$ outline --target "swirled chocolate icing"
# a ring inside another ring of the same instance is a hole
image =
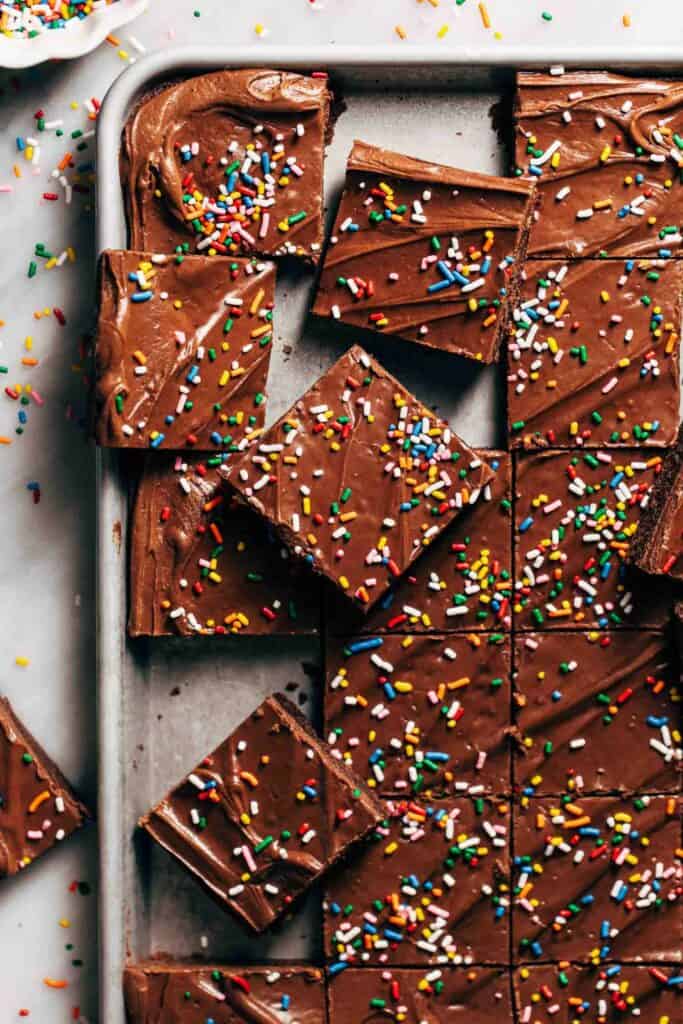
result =
[[[446,966],[442,969],[428,970],[405,968],[383,970],[372,968],[350,968],[329,980],[330,1024],[376,1024],[393,1019],[408,1024],[451,1024],[455,1021],[471,1024],[497,1024],[513,1020],[508,976],[505,971],[482,967]]]
[[[459,514],[476,504],[493,474],[487,464],[452,431],[448,424],[431,412],[359,346],[352,347],[241,458],[229,476],[229,484],[276,529],[289,549],[329,580],[365,613]]]
[[[673,442],[679,422],[679,362],[683,276],[677,259],[607,260],[584,259],[565,262],[528,260],[508,346],[508,421],[513,446],[540,447],[622,446],[632,444],[664,445]]]
[[[603,71],[568,71],[560,75],[521,71],[517,76],[516,129],[516,172],[533,178],[538,184],[541,202],[537,217],[529,233],[528,254],[535,257],[586,257],[603,253],[631,257],[680,253],[683,243],[681,207],[681,169],[683,165],[683,84],[679,81],[630,77]]]
[[[124,991],[129,1024],[204,1024],[209,1021],[219,1024],[323,1024],[326,1018],[324,977],[321,970],[308,966],[250,966],[194,965],[157,961],[127,966],[124,975]]]
[[[496,359],[526,244],[526,233],[533,206],[533,184],[456,169],[407,156],[356,141],[348,159],[345,187],[326,254],[313,309],[314,313],[489,363]]]
[[[324,150],[330,103],[326,75],[309,76],[267,69],[223,70],[185,79],[143,98],[128,120],[123,133],[120,168],[131,248],[171,253],[181,246],[206,254],[291,254],[316,259],[322,243],[322,202]]]
[[[246,260],[218,260],[112,250],[102,253],[100,268],[100,302],[97,333],[95,398],[97,443],[104,446],[207,450],[234,453],[256,435],[264,420],[266,383],[271,350],[275,275],[273,264]]]
[[[337,762],[306,720],[286,697],[278,695],[269,698],[139,822],[150,835],[179,860],[215,899],[258,933],[286,913],[311,883],[381,819],[381,804],[350,771]]]
[[[217,467],[224,464],[222,455],[189,455],[180,457],[166,452],[145,455],[132,513],[130,555],[130,594],[129,631],[132,636],[176,634],[187,636],[227,634],[258,635],[272,634],[312,634],[318,629],[320,617],[320,589],[315,579],[302,579],[301,569],[254,511],[237,502],[226,487]]]

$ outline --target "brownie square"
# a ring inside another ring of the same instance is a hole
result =
[[[280,694],[268,698],[139,822],[153,838],[188,869],[217,902],[259,933],[290,909],[296,899],[355,842],[363,837],[382,819],[382,806],[343,765],[339,764],[292,703]]]
[[[470,1024],[495,1024],[512,1020],[510,989],[507,972],[488,968],[447,967],[428,971],[407,968],[384,970],[370,968],[362,969],[349,968],[329,979],[330,1024],[365,1024],[391,1019],[408,1024],[447,1024],[458,1017]]]
[[[160,1024],[167,1021],[177,1024],[197,1024],[211,1021],[215,1024],[249,1024],[292,1021],[301,1024],[323,1024],[326,1020],[326,1003],[323,971],[311,966],[233,966],[202,964],[182,964],[166,961],[154,962],[126,966],[124,974],[124,993],[129,1024]]]
[[[17,717],[7,699],[0,696],[0,879],[18,873],[83,826],[89,820],[89,813],[59,769]]]
[[[325,734],[336,755],[363,777],[368,786],[384,797],[440,798],[450,794],[510,793],[510,641],[502,634],[473,634],[354,637],[335,645],[326,655]]]
[[[680,82],[674,80],[635,78],[603,71],[568,71],[560,75],[521,71],[517,77],[515,149],[516,173],[534,179],[538,186],[540,206],[529,234],[528,256],[560,258],[606,255],[631,257],[679,255],[681,251],[681,160],[679,142],[683,129],[683,110]]]
[[[567,263],[531,260],[526,265],[519,300],[514,312],[514,329],[508,344],[508,422],[513,445],[529,447],[567,447],[673,443],[679,423],[679,360],[683,272],[677,260],[584,260]]]
[[[595,968],[568,964],[560,966],[545,965],[520,968],[513,973],[514,999],[519,1024],[572,1024],[579,1019],[586,1024],[616,1024],[632,1017],[653,1024],[671,1024],[680,1019],[683,1011],[683,987],[679,973],[675,969],[622,964],[604,968]]]
[[[571,961],[596,965],[606,962],[680,962],[683,956],[683,914],[681,910],[683,867],[681,799],[671,796],[640,796],[632,798],[614,797],[527,799],[513,814],[513,948],[518,961]]]
[[[632,561],[637,567],[650,574],[670,577],[678,581],[683,580],[683,485],[683,428],[681,428],[674,447],[666,455],[661,472],[652,489],[650,499],[642,517],[632,552]]]
[[[95,356],[95,431],[98,444],[111,447],[183,449],[235,453],[256,436],[264,421],[266,379],[270,359],[275,276],[273,264],[241,260],[210,260],[200,257],[171,257],[113,250],[102,253],[99,278],[99,311]]]
[[[317,632],[320,618],[320,588],[303,579],[284,548],[253,511],[236,502],[227,491],[218,470],[225,456],[192,454],[179,456],[163,452],[145,455],[132,512],[130,531],[130,589],[129,634],[135,636],[240,634],[249,636],[274,634],[303,635]]]
[[[289,548],[366,612],[468,505],[475,505],[493,474],[485,462],[450,429],[358,346],[352,347],[332,366],[235,466],[229,482],[278,532]]]
[[[126,123],[123,134],[120,167],[131,248],[171,253],[179,249],[210,255],[291,254],[316,260],[322,244],[323,163],[331,99],[325,74],[304,75],[267,69],[224,70],[183,79],[144,97]]]
[[[336,971],[340,962],[359,966],[492,963],[509,962],[509,839],[510,816],[508,803],[482,798],[460,798],[431,803],[412,800],[386,802],[386,819],[376,827],[369,842],[327,879],[325,899],[325,949]]]
[[[681,745],[681,696],[670,634],[624,630],[616,631],[530,633],[516,636],[514,690],[517,732],[515,780],[525,794],[548,795],[617,792],[679,792],[683,775],[683,749]]]
[[[403,577],[398,579],[367,615],[363,616],[343,598],[331,599],[328,617],[328,631],[335,635],[353,632],[439,633],[467,630],[509,630],[511,625],[512,571],[512,488],[510,455],[505,452],[483,449],[474,449],[495,475],[483,488],[476,504],[465,508],[452,525],[443,532]]]
[[[517,268],[524,256],[527,228],[533,205],[534,185],[435,164],[356,141],[348,159],[345,185],[325,257],[312,312],[486,363],[494,362],[507,325],[510,300],[516,289]]]
[[[514,625],[520,629],[583,628],[660,627],[668,622],[674,589],[655,581],[627,564],[632,541],[652,486],[662,466],[662,452],[646,449],[626,449],[618,451],[601,450],[579,453],[556,451],[516,455],[515,571]]]

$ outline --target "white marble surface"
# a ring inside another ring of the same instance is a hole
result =
[[[0,194],[0,320],[0,364],[10,368],[1,385],[33,384],[45,400],[43,407],[29,405],[25,434],[15,436],[18,404],[0,394],[0,433],[14,442],[0,449],[0,609],[0,689],[10,697],[21,716],[88,799],[94,799],[96,755],[94,739],[94,457],[77,423],[85,404],[79,365],[79,340],[92,321],[93,286],[92,202],[78,195],[71,204],[41,200],[53,165],[73,143],[45,132],[37,175],[16,153],[15,138],[34,132],[33,113],[41,106],[49,119],[64,117],[66,129],[88,126],[83,109],[72,110],[69,104],[103,94],[124,65],[115,48],[106,44],[79,62],[45,66],[16,76],[0,73],[0,185],[12,184],[14,191]],[[343,43],[431,44],[440,57],[461,47],[532,46],[542,60],[553,46],[621,48],[626,57],[683,37],[683,7],[675,0],[573,0],[572,4],[555,0],[488,0],[492,29],[484,30],[476,1],[440,0],[437,6],[412,0],[379,0],[370,8],[365,0],[248,0],[151,0],[149,12],[120,36],[129,52],[131,34],[149,49],[180,42],[221,42],[266,47],[270,44]],[[21,1007],[30,1010],[29,1021],[57,1024],[70,1020],[75,1005],[89,1022],[96,1019],[96,898],[69,893],[68,886],[76,878],[96,883],[96,831],[93,827],[18,878],[3,882],[0,912],[0,1024],[18,1021]],[[75,264],[48,271],[42,266],[31,281],[25,272],[37,241],[58,253],[71,244],[78,254]],[[33,311],[56,306],[64,309],[68,324],[62,328],[51,315],[36,322]],[[26,335],[33,335],[37,368],[21,366]],[[56,990],[43,984],[46,977],[67,979],[69,988]],[[34,506],[27,482],[39,481],[43,498]],[[75,157],[77,163],[89,161],[93,145]],[[632,27],[623,28],[622,14],[631,13]],[[406,30],[405,42],[394,33],[398,23]],[[13,163],[21,164],[22,179],[13,177]],[[25,668],[14,663],[17,656],[31,659]],[[541,20],[544,8],[554,15],[552,23]],[[440,40],[436,33],[446,24],[450,31]],[[83,968],[72,966],[73,958],[83,958]]]

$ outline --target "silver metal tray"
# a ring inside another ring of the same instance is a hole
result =
[[[100,450],[98,462],[98,654],[101,1019],[104,1024],[124,1024],[121,978],[124,961],[163,952],[179,957],[197,954],[210,959],[259,962],[271,958],[321,960],[319,894],[311,894],[302,911],[278,932],[257,940],[249,939],[168,856],[136,835],[136,819],[270,692],[296,682],[310,697],[305,706],[314,719],[320,717],[320,693],[311,692],[311,666],[321,663],[321,643],[312,638],[234,638],[131,641],[126,638],[126,533],[128,485],[116,452]],[[495,104],[510,111],[513,63],[531,66],[535,55],[502,48],[493,53],[465,52],[449,63],[435,63],[434,51],[382,49],[326,50],[259,49],[256,53],[204,48],[160,53],[140,61],[121,76],[106,98],[98,125],[98,249],[126,246],[124,212],[118,177],[118,153],[121,128],[136,97],[156,81],[232,66],[329,70],[347,103],[327,155],[326,200],[332,215],[353,138],[464,168],[504,174],[507,156],[491,115]],[[470,444],[500,446],[503,432],[501,367],[482,368],[463,360],[386,338],[366,339],[362,342],[418,396],[441,412]],[[268,423],[278,417],[357,336],[342,327],[307,318],[313,273],[288,269],[278,278],[274,345],[269,380]],[[582,51],[580,66],[628,65],[622,54]],[[576,49],[553,53],[552,62],[578,63]],[[664,51],[638,63],[661,66],[676,59]]]

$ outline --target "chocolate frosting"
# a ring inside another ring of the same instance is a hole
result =
[[[509,806],[503,801],[463,798],[425,803],[411,800],[386,802],[386,820],[374,830],[371,840],[341,869],[330,874],[326,889],[325,912],[325,938],[327,955],[334,960],[333,971],[342,962],[379,966],[430,964],[506,963],[509,959],[509,928],[507,908],[509,901]]]
[[[495,361],[507,317],[509,300],[516,290],[517,267],[524,254],[527,228],[532,209],[533,186],[528,183],[464,171],[409,157],[356,141],[348,159],[346,180],[312,311],[361,327],[372,328],[429,346],[488,362]]]
[[[289,549],[334,583],[366,612],[465,507],[476,503],[493,472],[463,441],[358,346],[353,347],[274,425],[265,432],[257,445],[236,464],[228,482],[277,530]]]
[[[643,514],[632,550],[632,562],[647,573],[666,575],[678,581],[683,580],[683,485],[683,428],[680,429],[675,446],[666,455],[661,472],[652,489],[648,505]]]
[[[274,295],[274,269],[272,264],[222,260],[210,261],[195,257],[170,257],[119,251],[103,252],[100,267],[100,304],[96,353],[96,438],[104,446],[237,451],[263,424],[265,391],[272,339],[272,310]]]
[[[414,633],[509,628],[511,619],[512,575],[512,501],[511,458],[508,453],[487,449],[474,449],[475,453],[486,462],[495,475],[484,487],[476,504],[468,507],[430,546],[405,575],[395,582],[384,597],[364,616],[340,597],[330,599],[327,619],[329,633],[338,636],[353,633]]]
[[[583,260],[567,264],[532,260],[527,263],[509,345],[508,415],[513,444],[529,446],[555,446],[647,444],[666,444],[674,440],[679,421],[679,355],[683,278],[677,260]]]
[[[224,70],[182,80],[144,98],[128,120],[123,133],[120,166],[131,248],[173,253],[178,245],[200,246],[204,254],[251,252],[270,254],[289,252],[315,258],[322,241],[322,202],[324,149],[330,102],[326,76],[311,77],[267,69]],[[251,166],[244,165],[249,153],[256,157]],[[284,171],[290,158],[296,170]],[[259,210],[259,219],[254,221],[253,210]]]
[[[186,636],[222,634],[263,635],[272,633],[298,635],[315,633],[320,623],[320,596],[315,581],[303,581],[287,552],[253,511],[236,502],[233,495],[227,493],[218,469],[223,457],[191,455],[180,458],[169,453],[147,454],[137,489],[131,524],[129,632],[132,636],[178,634]]]
[[[514,996],[518,1019],[526,1024],[574,1024],[580,1006],[580,1020],[585,1024],[619,1024],[630,1017],[654,1023],[679,1020],[683,1007],[683,986],[675,981],[678,974],[677,970],[621,964],[614,971],[564,964],[560,966],[542,965],[518,970],[513,973]]]
[[[449,1024],[454,1020],[462,1020],[470,1024],[495,1024],[512,1019],[512,1013],[509,984],[506,972],[488,968],[476,967],[451,967],[429,972],[409,968],[385,970],[369,968],[357,969],[349,968],[329,981],[330,1024],[375,1024],[390,1018],[400,1020],[406,1024]]]
[[[216,1024],[320,1024],[325,1018],[325,992],[322,972],[314,967],[194,965],[184,965],[171,962],[152,962],[127,967],[124,974],[124,991],[129,1024],[202,1024],[209,1019]]]
[[[572,71],[559,75],[519,72],[516,111],[516,169],[537,181],[541,203],[537,221],[531,228],[528,248],[529,256],[586,257],[603,252],[630,257],[680,251],[683,241],[679,212],[681,200],[680,168],[683,163],[678,141],[683,127],[683,83],[675,81],[633,78],[600,71]]]
[[[630,546],[653,483],[661,469],[663,452],[649,449],[626,449],[622,451],[550,452],[516,455],[516,526],[514,622],[518,629],[560,628],[568,626],[610,628],[626,626],[659,627],[668,623],[673,591],[627,565]]]
[[[143,828],[186,867],[221,905],[231,910],[256,932],[262,931],[288,910],[297,897],[354,842],[364,836],[381,817],[381,806],[352,773],[332,758],[328,746],[318,739],[308,723],[288,699],[279,695],[269,698],[175,788],[140,821]]]
[[[85,824],[89,817],[89,811],[80,801],[67,781],[42,748],[15,715],[8,700],[0,696],[0,878],[16,874]]]
[[[431,798],[457,794],[491,792],[501,794],[510,792],[509,721],[510,697],[510,644],[502,634],[485,634],[350,638],[326,652],[325,733],[336,754],[366,779],[367,784],[382,796]]]
[[[331,600],[328,615],[328,630],[333,634],[403,632],[412,633],[509,628],[511,617],[512,577],[512,504],[511,459],[508,453],[486,449],[474,449],[475,453],[486,462],[495,475],[484,487],[477,503],[464,509],[460,516],[440,535],[402,578],[398,580],[366,616],[361,615],[342,598]]]
[[[683,894],[683,871],[681,841],[681,802],[676,797],[603,798],[597,797],[565,802],[533,799],[514,815],[514,863],[513,946],[521,961],[564,960],[595,964],[607,961],[680,962],[683,957],[683,918],[680,901]]]
[[[515,639],[515,701],[517,708],[518,745],[515,778],[526,794],[549,795],[612,792],[680,792],[683,752],[680,741],[681,697],[668,634],[634,631],[574,633],[558,632],[526,634]]]

